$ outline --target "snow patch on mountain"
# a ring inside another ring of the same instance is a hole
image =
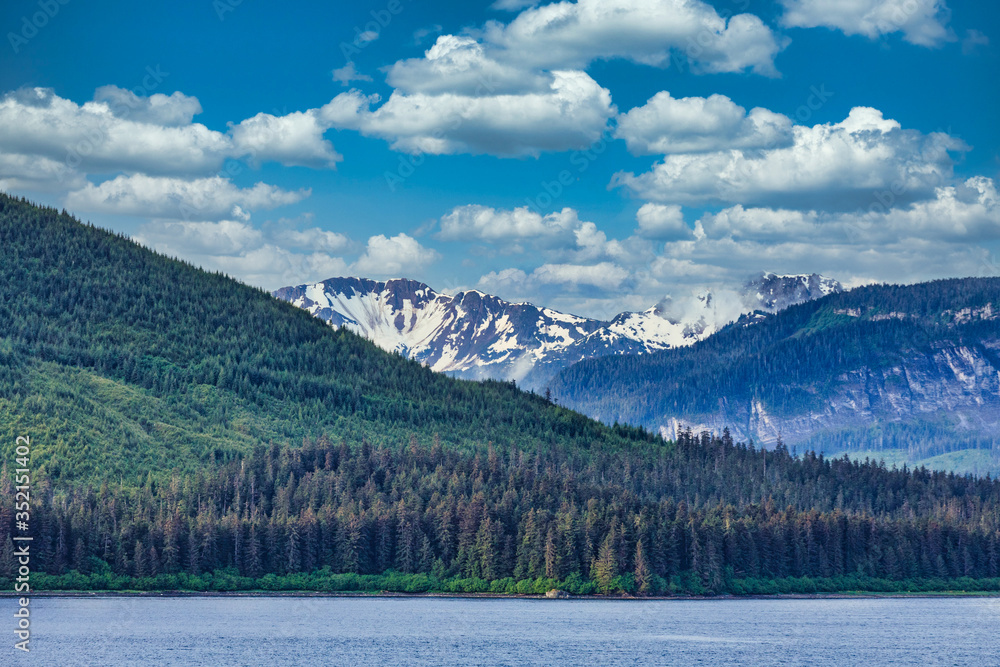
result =
[[[473,289],[450,295],[436,292],[424,283],[405,279],[378,281],[356,278],[335,278],[317,283],[279,289],[273,295],[306,310],[335,327],[346,327],[385,349],[417,360],[434,370],[466,378],[515,380],[537,389],[561,369],[584,359],[617,354],[639,354],[697,343],[748,312],[758,319],[793,304],[843,290],[837,281],[819,276],[783,276],[764,272],[737,290],[705,291],[681,298],[667,297],[643,312],[624,312],[606,322],[538,307],[528,303],[512,303]]]

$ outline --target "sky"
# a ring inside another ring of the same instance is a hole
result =
[[[762,271],[789,274],[820,272],[851,286],[874,282],[908,283],[946,277],[1000,275],[1000,85],[1000,3],[965,0],[588,0],[548,4],[519,0],[432,2],[418,0],[270,3],[247,0],[198,0],[179,3],[60,0],[5,0],[0,12],[0,190],[60,208],[165,253],[268,289],[343,276],[417,279],[446,294],[470,288],[581,315],[603,317],[743,281]]]

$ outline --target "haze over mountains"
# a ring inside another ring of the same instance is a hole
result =
[[[524,387],[540,389],[559,371],[581,360],[613,355],[633,355],[686,346],[706,338],[745,312],[772,313],[793,304],[843,290],[838,281],[818,275],[784,276],[764,272],[735,290],[706,291],[688,298],[674,299],[667,297],[643,312],[624,312],[607,321],[567,314],[528,303],[512,303],[473,289],[450,295],[440,293],[420,282],[402,279],[381,282],[357,278],[334,278],[318,283],[275,290],[274,295],[310,312],[335,327],[344,326],[369,339],[385,350],[398,352],[437,371],[468,379],[492,378],[518,381]]]

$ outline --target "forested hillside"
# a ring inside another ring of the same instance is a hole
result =
[[[600,450],[584,454],[558,446],[543,453],[488,448],[473,455],[415,439],[389,448],[311,440],[298,448],[269,447],[214,471],[128,489],[114,485],[44,488],[33,564],[51,575],[41,581],[59,588],[128,588],[376,590],[540,593],[557,586],[579,593],[752,593],[871,589],[886,590],[1000,589],[1000,484],[941,473],[911,472],[809,456],[794,460],[785,449],[765,454],[728,440],[683,435],[674,448],[645,452]],[[0,568],[10,573],[12,544],[0,550]]]
[[[797,305],[766,318],[745,318],[695,346],[645,355],[583,361],[554,378],[551,389],[561,403],[609,423],[619,421],[654,429],[679,423],[719,431],[727,425],[738,437],[772,445],[781,437],[787,444],[831,453],[869,449],[919,458],[963,451],[979,451],[980,475],[1000,467],[1000,278],[944,280],[908,286],[872,285]]]
[[[457,381],[407,361],[255,289],[150,252],[125,239],[20,200],[0,196],[0,266],[5,284],[0,309],[0,579],[14,575],[12,466],[15,435],[31,437],[32,586],[45,589],[278,589],[539,592],[558,585],[578,593],[773,592],[862,589],[894,590],[999,589],[1000,485],[996,481],[790,454],[782,447],[770,453],[722,438],[685,434],[671,443],[638,428],[602,425],[506,383]]]
[[[0,271],[4,288],[0,304],[0,453],[10,454],[16,435],[33,434],[36,461],[54,481],[66,476],[67,480],[141,478],[178,468],[187,472],[251,451],[255,444],[299,444],[306,435],[392,443],[411,434],[438,435],[449,445],[466,446],[487,441],[530,448],[557,442],[585,448],[594,440],[629,447],[634,439],[652,440],[638,430],[626,436],[502,382],[460,382],[438,375],[416,363],[385,352],[346,330],[334,331],[307,313],[254,288],[146,250],[126,238],[81,224],[66,214],[0,195]]]

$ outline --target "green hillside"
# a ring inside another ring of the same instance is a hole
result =
[[[452,380],[377,347],[346,330],[335,331],[306,313],[259,290],[154,253],[121,236],[79,223],[68,215],[0,195],[0,274],[4,289],[0,304],[0,451],[7,457],[17,434],[35,435],[37,462],[52,479],[134,479],[174,470],[191,471],[247,453],[257,444],[299,443],[308,436],[387,444],[406,440],[410,434],[439,437],[447,444],[464,448],[492,441],[499,446],[542,447],[558,442],[583,449],[595,442],[622,447],[653,440],[638,432],[615,431],[500,382],[473,383]]]
[[[0,265],[4,287],[0,302],[0,585],[9,588],[18,568],[11,537],[17,533],[13,474],[15,436],[31,437],[31,585],[41,589],[352,590],[540,592],[558,586],[579,593],[755,593],[833,590],[1000,590],[1000,483],[989,479],[889,468],[881,464],[762,451],[728,437],[686,433],[670,443],[636,428],[600,424],[505,383],[459,381],[431,372],[245,285],[145,250],[125,238],[81,224],[65,214],[0,195]]]

